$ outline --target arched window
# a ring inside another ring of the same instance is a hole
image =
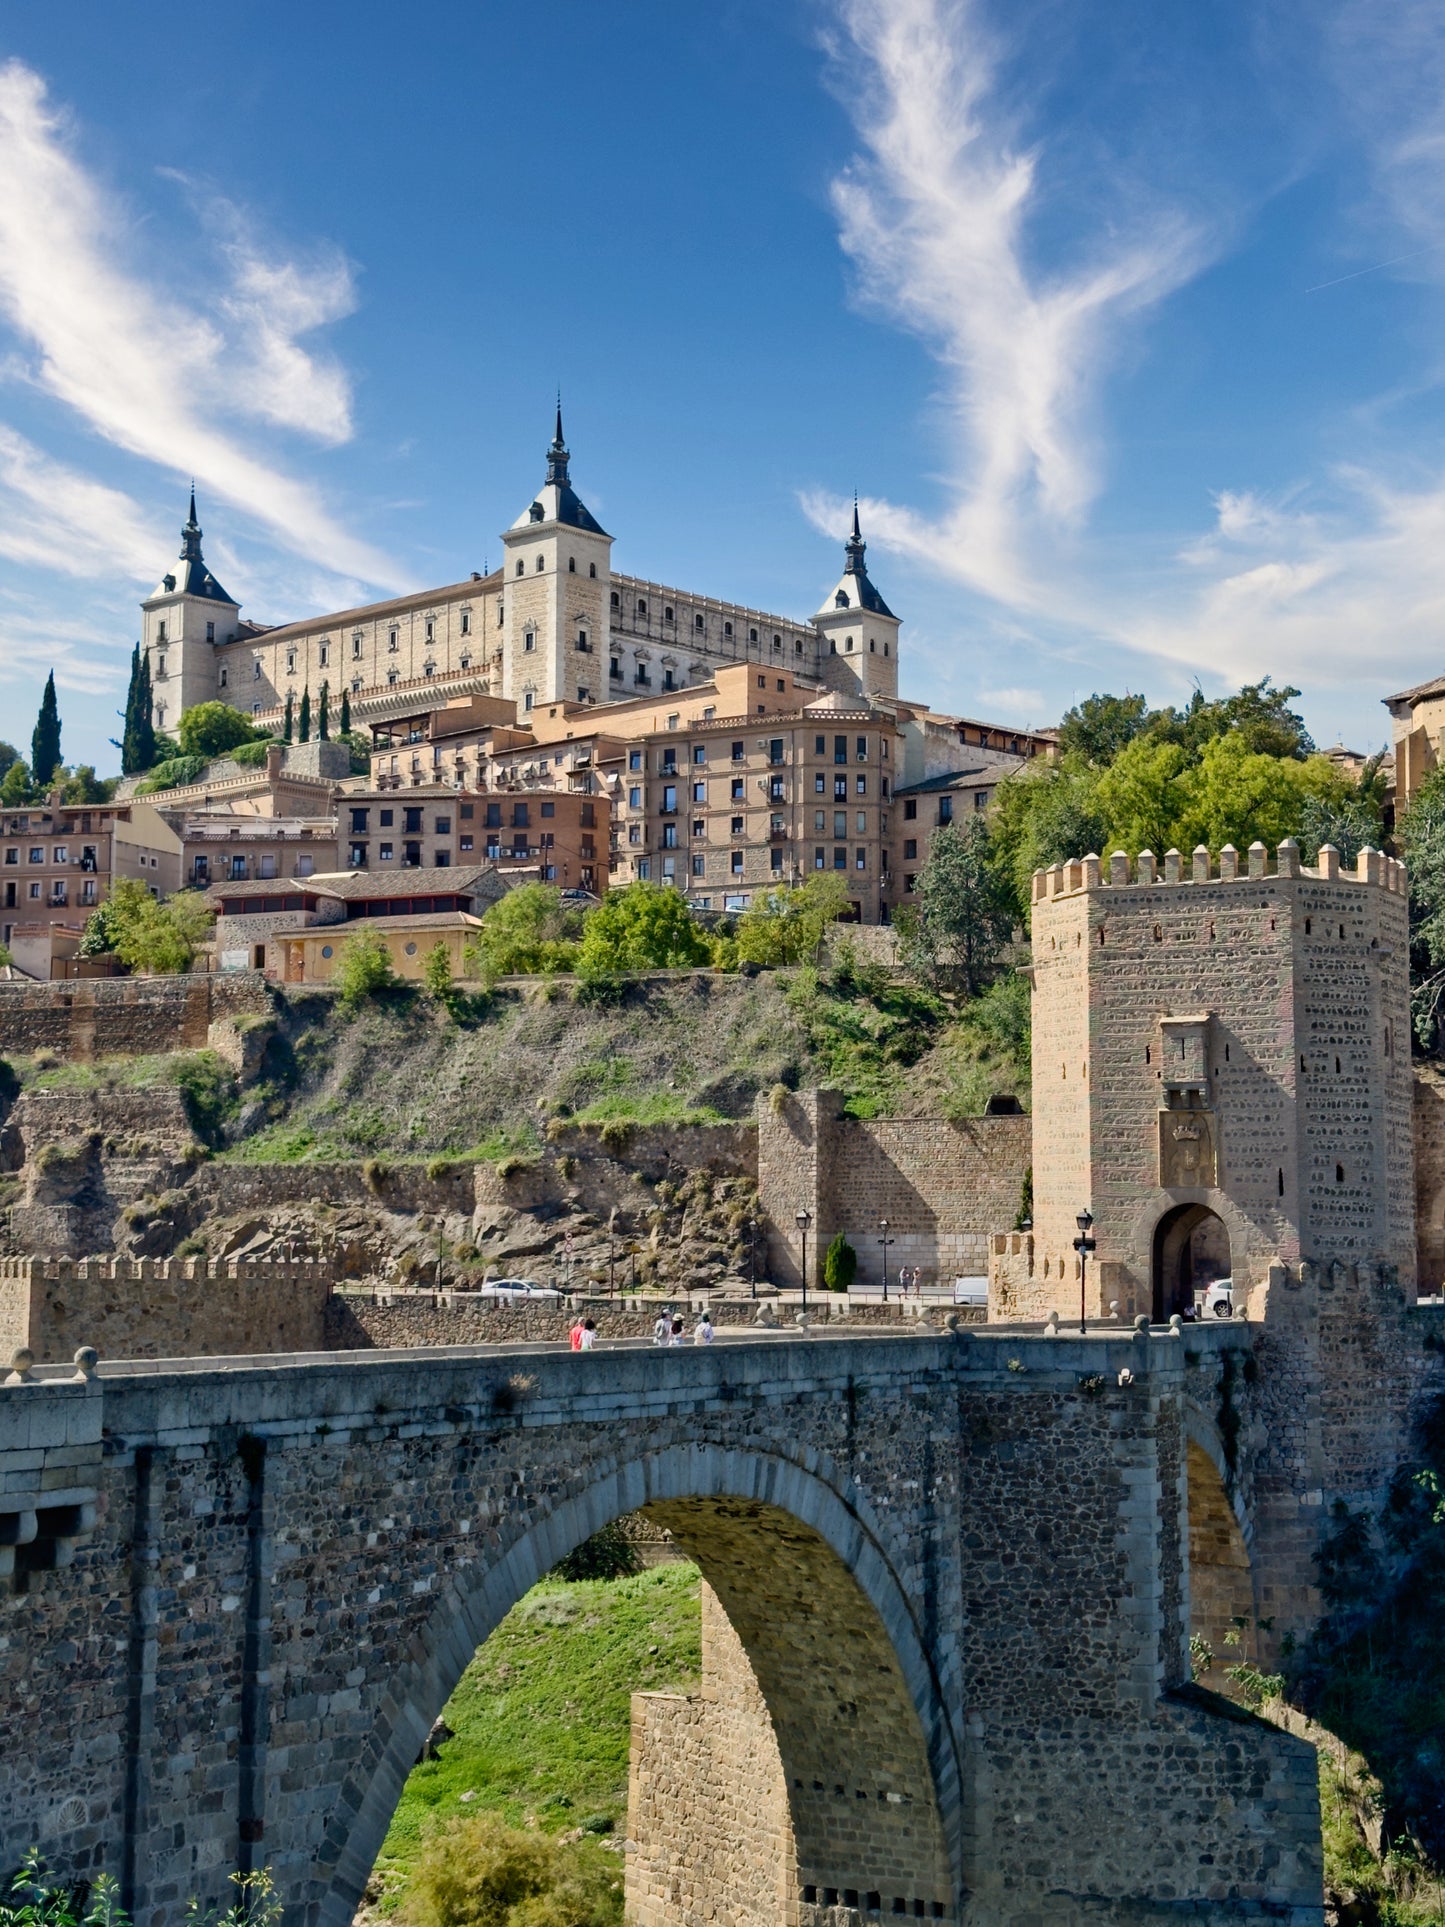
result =
[[[543,572],[544,566],[544,556],[539,554],[536,559],[536,572]]]
[[[574,557],[569,557],[568,564],[568,573],[576,573],[576,565]]]
[[[852,653],[854,646],[854,637],[848,636],[845,640],[845,652]]]
[[[520,577],[524,574],[525,566],[524,560],[520,558],[517,560],[515,574]]]
[[[597,571],[595,562],[589,564],[589,576],[595,579]]]
[[[620,594],[615,590],[611,592],[610,601],[611,608],[620,609]]]

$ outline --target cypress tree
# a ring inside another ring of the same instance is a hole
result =
[[[318,724],[318,736],[320,741],[328,741],[330,736],[329,721],[329,681],[324,678],[320,688]]]
[[[156,760],[156,743],[153,716],[152,685],[148,653],[141,651],[140,658],[134,729],[134,772],[143,772],[153,767]]]
[[[293,743],[293,693],[288,689],[285,699],[283,741],[287,744]]]
[[[308,684],[304,689],[300,707],[299,734],[299,741],[304,744],[310,740],[311,708]]]
[[[349,690],[344,687],[342,692],[340,714],[340,734],[344,737],[349,737],[351,730],[351,722],[349,702]]]
[[[140,646],[138,641],[133,649],[124,715],[122,738],[118,746],[121,752],[121,770],[123,775],[136,774],[135,749],[136,707],[140,678]]]
[[[55,774],[61,763],[61,728],[52,669],[47,679],[37,720],[32,736],[32,780],[37,790],[43,790]]]

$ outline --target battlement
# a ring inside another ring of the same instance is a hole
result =
[[[207,1258],[166,1259],[94,1258],[74,1259],[63,1257],[15,1256],[0,1258],[0,1282],[60,1283],[69,1280],[97,1283],[202,1283],[220,1281],[271,1282],[296,1284],[331,1283],[334,1269],[329,1261],[287,1259]]]
[[[1099,855],[1093,854],[1032,874],[1032,902],[1036,904],[1103,888],[1180,885],[1267,879],[1357,882],[1375,886],[1402,897],[1409,895],[1405,864],[1372,847],[1361,850],[1353,870],[1341,866],[1337,849],[1327,844],[1321,847],[1317,866],[1302,864],[1298,843],[1290,837],[1279,844],[1271,867],[1270,852],[1258,840],[1242,855],[1232,844],[1223,845],[1216,858],[1206,846],[1197,846],[1187,859],[1177,848],[1164,853],[1162,875],[1154,853],[1146,849],[1134,861],[1124,850],[1112,853],[1106,869]]]

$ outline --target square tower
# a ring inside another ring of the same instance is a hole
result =
[[[182,544],[177,571],[168,574],[141,606],[143,621],[142,645],[148,659],[153,695],[152,721],[155,727],[173,733],[184,710],[218,696],[216,648],[236,638],[240,608],[215,579],[204,562],[193,487],[188,519],[182,530]]]
[[[1097,856],[1035,874],[1033,892],[1033,1077],[1035,1221],[1031,1245],[1005,1254],[999,1309],[1029,1316],[1080,1311],[1076,1213],[1092,1210],[1097,1250],[1087,1274],[1088,1315],[1169,1317],[1216,1277],[1232,1276],[1239,1308],[1266,1282],[1271,1262],[1393,1266],[1413,1297],[1415,1256],[1407,959],[1408,907],[1404,865],[1370,849],[1345,873],[1327,845],[1316,868],[1303,867],[1293,840],[1281,844],[1272,868],[1265,847],[1165,855],[1162,877],[1151,854],[1112,856],[1105,874]]]
[[[608,700],[611,540],[572,489],[559,403],[544,485],[526,510],[502,536],[504,554],[500,677],[494,678],[493,691],[516,703],[521,716],[546,703]]]
[[[861,537],[856,497],[851,534],[845,545],[845,569],[842,578],[812,619],[823,643],[822,670],[829,688],[896,700],[898,689],[898,640],[901,625],[869,578],[866,567],[866,545]]]

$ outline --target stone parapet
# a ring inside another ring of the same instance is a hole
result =
[[[1227,843],[1216,856],[1204,845],[1197,846],[1187,857],[1175,848],[1164,853],[1162,874],[1156,854],[1146,849],[1134,861],[1125,851],[1113,852],[1106,863],[1094,853],[1032,874],[1032,901],[1037,904],[1084,891],[1254,880],[1268,877],[1280,880],[1312,879],[1329,882],[1357,882],[1381,887],[1398,896],[1409,896],[1405,863],[1373,848],[1361,849],[1354,871],[1341,866],[1338,851],[1331,844],[1322,846],[1316,867],[1302,864],[1298,843],[1290,837],[1279,845],[1272,860],[1265,844],[1257,841],[1243,854]]]

